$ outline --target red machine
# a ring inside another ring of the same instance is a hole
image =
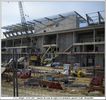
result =
[[[94,77],[93,77],[90,83],[90,86],[88,92],[95,91],[102,91],[100,92],[104,93],[104,88],[103,83],[104,77],[102,76],[96,76]]]
[[[17,74],[18,78],[25,79],[32,77],[31,76],[31,70],[23,70],[19,72],[17,72]]]

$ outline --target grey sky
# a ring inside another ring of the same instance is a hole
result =
[[[79,13],[84,16],[87,13],[93,12],[100,11],[105,9],[105,3],[103,1],[83,2],[85,1],[81,2],[75,2],[69,1],[71,2],[23,2],[23,5],[24,13],[30,17],[27,17],[26,15],[26,20],[30,20],[34,19],[41,18],[48,16],[55,15],[60,13],[64,13],[73,11],[77,11]],[[3,2],[2,5],[2,26],[9,25],[17,23],[21,22],[20,21],[20,15],[19,11],[18,2]]]

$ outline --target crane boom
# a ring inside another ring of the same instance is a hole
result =
[[[19,6],[20,14],[21,18],[21,22],[22,24],[26,24],[26,20],[24,14],[22,3],[21,1],[18,2]]]

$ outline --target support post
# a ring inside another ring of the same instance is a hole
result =
[[[75,32],[73,32],[73,45],[75,42]],[[74,52],[74,45],[72,51]]]
[[[95,57],[96,59],[96,54],[94,54],[94,70],[93,68],[94,75],[95,77],[95,70],[96,65],[96,61]],[[93,36],[94,48],[94,53],[95,51],[95,33],[96,33],[94,28],[93,32]]]
[[[14,38],[13,41],[12,45],[14,48]]]
[[[84,52],[84,45],[82,45],[83,47],[83,51],[81,52]]]
[[[16,87],[16,95],[18,98],[18,83],[17,70],[17,65],[18,65],[17,61],[18,57],[17,59],[18,54],[17,56],[17,50],[15,49],[16,58],[15,63],[16,63],[15,68],[15,76],[16,80],[15,78],[16,83],[15,81],[16,85],[15,83]]]
[[[13,72],[13,95],[15,98],[15,69],[14,65],[15,67],[14,58],[14,48],[13,51],[13,66],[12,64]]]
[[[23,39],[21,37],[21,47],[22,45],[22,41]]]
[[[57,53],[58,43],[58,33],[56,36],[56,51]]]
[[[18,83],[17,70],[17,53],[15,49],[13,49],[13,66],[12,64],[13,72],[13,96],[16,97],[17,96],[18,98]],[[15,55],[16,55],[16,56],[15,57]]]
[[[95,33],[96,33],[94,28],[93,33],[93,38],[94,46],[94,50],[93,50],[95,53]]]

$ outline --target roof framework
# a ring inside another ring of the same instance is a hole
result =
[[[25,25],[24,25],[20,23],[14,24],[16,25],[11,25],[2,27],[2,29],[6,30],[6,31],[2,33],[4,34],[6,38],[19,36],[22,35],[28,35],[33,34],[45,29],[46,28],[57,24],[63,20],[71,16],[75,16],[80,20],[77,20],[81,23],[86,22],[89,24],[92,22],[94,22],[91,16],[88,15],[90,14],[86,14],[87,20],[78,13],[76,11],[72,12],[63,14],[59,14],[55,16],[47,17],[40,19],[36,20],[36,19],[29,21],[27,21]],[[96,12],[97,14],[97,16],[99,23],[104,22],[104,19],[101,13],[102,12]]]
[[[104,14],[103,16],[104,12],[105,11],[97,11],[99,12],[95,12],[87,14],[86,15],[88,25],[97,24],[105,23],[104,22]]]

